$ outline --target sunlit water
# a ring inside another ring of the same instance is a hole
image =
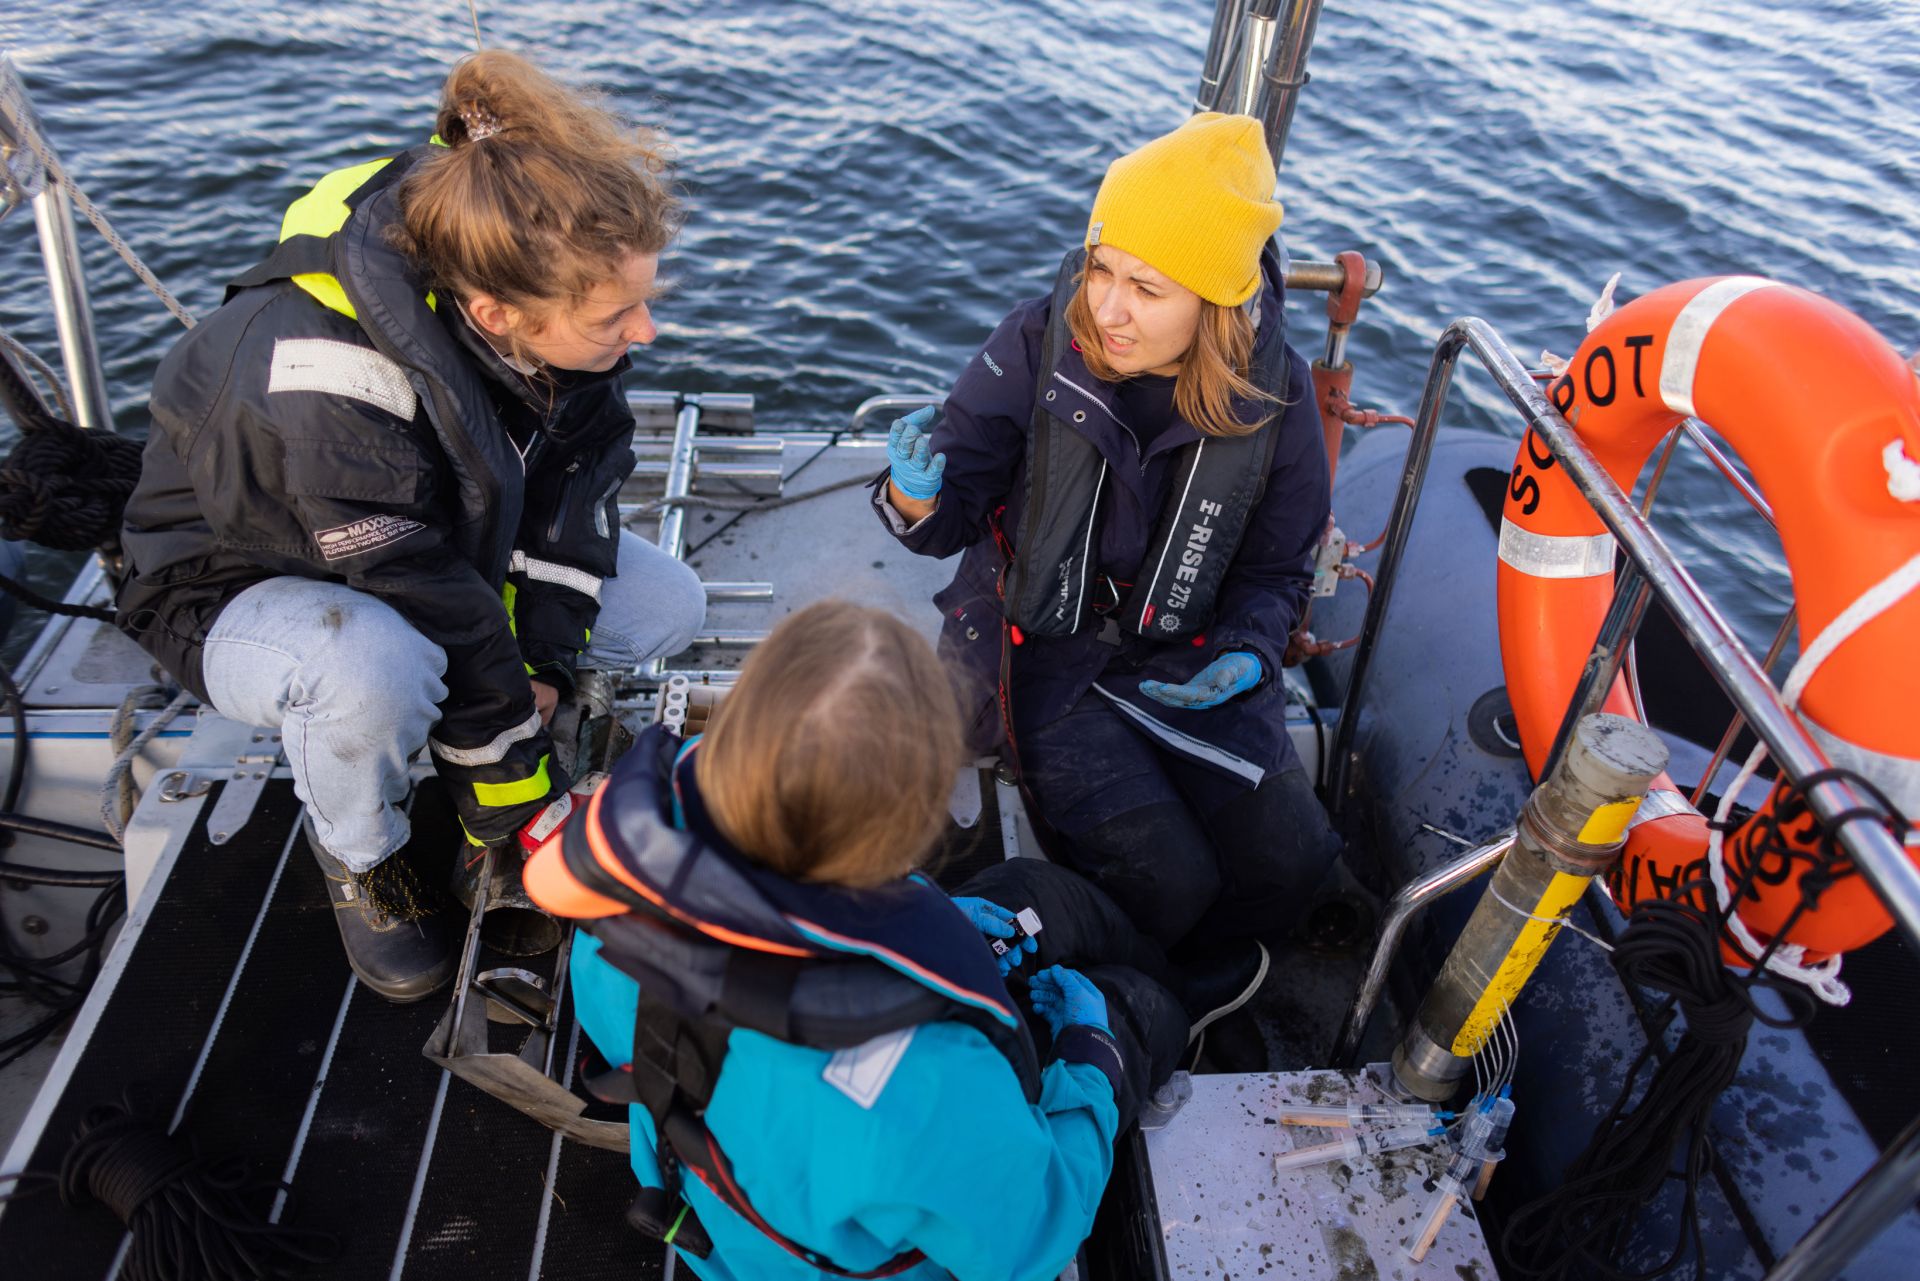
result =
[[[1336,0],[1328,5],[1282,178],[1290,244],[1298,257],[1358,248],[1384,263],[1389,283],[1353,339],[1359,402],[1411,409],[1435,334],[1459,314],[1489,318],[1524,356],[1577,346],[1589,305],[1608,274],[1624,271],[1623,297],[1690,275],[1750,271],[1808,286],[1859,312],[1904,353],[1920,346],[1920,0],[1502,0]],[[488,40],[534,54],[565,77],[595,81],[675,137],[693,214],[668,266],[679,288],[660,309],[660,340],[637,358],[636,385],[754,392],[763,425],[835,424],[872,392],[942,388],[1013,300],[1043,290],[1111,157],[1178,123],[1194,89],[1212,4],[975,0],[480,3]],[[6,0],[0,31],[73,173],[188,306],[203,312],[274,237],[281,208],[320,171],[391,152],[426,136],[445,66],[473,43],[466,6],[211,0],[193,5]],[[1788,591],[1778,547],[1701,460],[1683,454],[1663,489],[1664,528],[1751,636],[1768,632]],[[83,232],[109,381],[121,427],[141,431],[150,374],[177,327],[90,232]],[[0,326],[53,355],[28,216],[0,223]],[[1485,380],[1466,376],[1449,420],[1512,433]],[[1297,337],[1311,351],[1322,339],[1316,299],[1293,306]],[[43,584],[70,573],[50,557],[34,567]]]

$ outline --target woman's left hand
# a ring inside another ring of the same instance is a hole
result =
[[[1231,652],[1218,657],[1184,683],[1175,685],[1149,680],[1141,682],[1139,689],[1149,697],[1168,706],[1187,709],[1205,709],[1215,707],[1235,696],[1255,688],[1263,677],[1261,660],[1251,652]]]
[[[555,686],[537,679],[530,682],[537,711],[543,728],[549,726],[557,707],[559,692]]]

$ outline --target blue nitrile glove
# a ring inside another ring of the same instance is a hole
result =
[[[933,499],[940,489],[946,460],[945,455],[931,453],[930,436],[925,430],[936,414],[930,405],[894,421],[889,432],[888,450],[892,482],[904,496],[924,502]]]
[[[1254,653],[1237,651],[1221,655],[1183,684],[1174,685],[1152,680],[1141,681],[1140,691],[1158,702],[1175,708],[1204,709],[1218,706],[1234,696],[1252,689],[1260,683],[1263,671],[1260,659]]]
[[[952,901],[979,932],[990,938],[1011,939],[1018,933],[1013,925],[1015,913],[990,901],[974,897],[954,897]],[[1000,973],[1003,977],[1020,964],[1024,956],[1038,952],[1037,940],[1029,936],[1023,938],[1019,944],[996,958]]]
[[[1056,1038],[1070,1026],[1088,1026],[1109,1030],[1106,1000],[1097,987],[1077,971],[1060,965],[1054,965],[1035,974],[1029,979],[1029,994],[1034,1009],[1046,1022]]]

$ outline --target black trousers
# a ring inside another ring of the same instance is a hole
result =
[[[1039,859],[1014,857],[972,876],[955,894],[985,899],[1013,911],[1031,907],[1042,921],[1037,953],[1025,958],[1007,981],[1028,1016],[1039,1045],[1047,1045],[1048,1031],[1024,1000],[1026,976],[1056,963],[1081,971],[1107,999],[1110,1029],[1122,1052],[1126,1082],[1117,1101],[1122,1131],[1135,1122],[1143,1102],[1172,1074],[1187,1046],[1189,1025],[1186,1011],[1169,988],[1173,976],[1162,949],[1135,929],[1125,913],[1106,895],[1077,873]]]
[[[1100,695],[1089,692],[1063,718],[1025,732],[1020,742],[1022,776],[1044,822],[1061,838],[1059,855],[1102,888],[1142,932],[1169,948],[1192,935],[1211,940],[1285,935],[1300,919],[1341,845],[1303,769],[1268,776],[1256,789],[1247,787],[1159,747],[1127,724]]]

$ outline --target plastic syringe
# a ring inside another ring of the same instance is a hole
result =
[[[1357,1158],[1392,1151],[1424,1143],[1445,1132],[1443,1125],[1413,1124],[1381,1130],[1356,1130],[1347,1137],[1334,1142],[1313,1145],[1277,1155],[1274,1160],[1274,1168],[1277,1173],[1339,1160]]]
[[[1408,1255],[1416,1262],[1424,1260],[1455,1204],[1466,1199],[1478,1183],[1483,1169],[1505,1157],[1501,1147],[1509,1128],[1515,1107],[1510,1098],[1502,1096],[1469,1110],[1447,1167],[1407,1248]]]
[[[1455,1119],[1456,1113],[1439,1110],[1424,1104],[1368,1103],[1352,1102],[1344,1105],[1303,1105],[1282,1107],[1278,1118],[1282,1124],[1337,1127],[1420,1125],[1429,1126]]]

